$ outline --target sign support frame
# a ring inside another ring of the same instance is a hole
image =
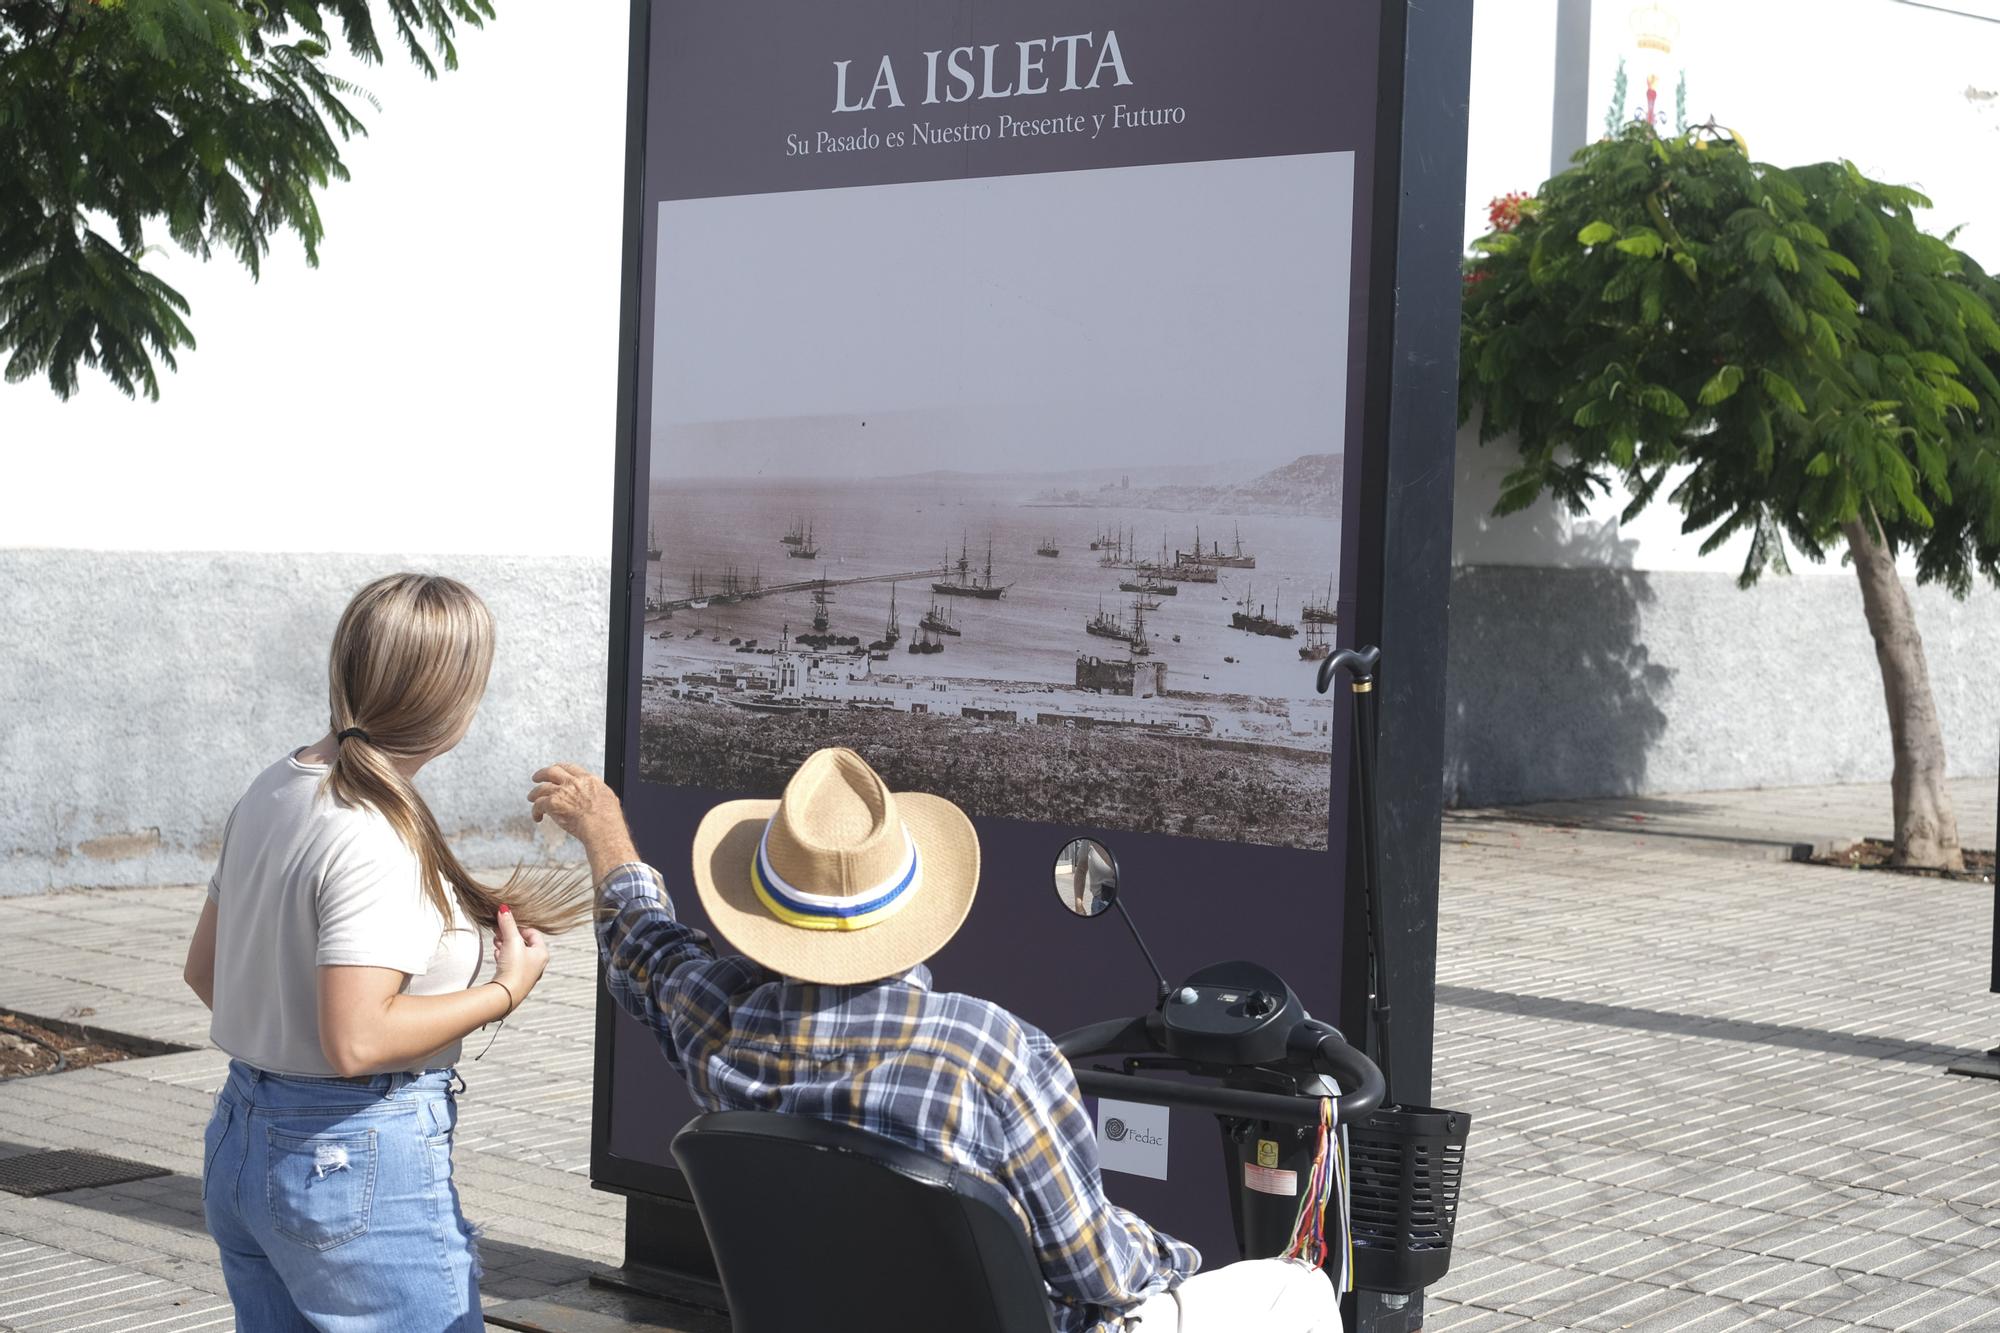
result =
[[[1364,419],[1361,513],[1355,550],[1360,561],[1357,597],[1339,608],[1360,642],[1377,642],[1385,651],[1382,683],[1397,742],[1381,754],[1381,870],[1391,957],[1385,963],[1400,1002],[1394,1059],[1409,1098],[1430,1097],[1452,489],[1456,430],[1457,335],[1472,7],[1386,0],[1383,17],[1373,213],[1376,237],[1393,236],[1394,264],[1373,273],[1364,299],[1370,313]],[[641,331],[652,0],[632,0],[630,23],[612,542],[605,774],[613,788],[625,794],[637,772],[626,742],[634,616],[646,565],[636,513]],[[600,987],[596,1024],[591,1162],[592,1186],[628,1196],[626,1268],[610,1285],[713,1290],[714,1274],[685,1185],[676,1171],[610,1154],[613,1030],[619,1016]],[[1349,864],[1342,1021],[1348,1031],[1366,1030],[1360,876]],[[1421,1326],[1421,1296],[1395,1309],[1365,1293],[1354,1326],[1368,1333],[1406,1333]],[[1348,792],[1350,828],[1355,817],[1352,774],[1335,768],[1335,790]],[[1352,725],[1343,703],[1336,725]],[[1350,862],[1359,839],[1348,838]]]

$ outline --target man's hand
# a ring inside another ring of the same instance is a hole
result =
[[[553,764],[534,773],[535,786],[528,795],[535,822],[547,817],[582,843],[595,878],[601,881],[616,866],[637,859],[618,797],[599,777],[577,764]]]

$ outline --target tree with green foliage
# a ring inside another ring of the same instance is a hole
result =
[[[291,230],[315,266],[323,233],[315,192],[348,175],[340,154],[344,141],[365,130],[352,104],[373,100],[326,67],[336,39],[363,62],[380,63],[384,51],[371,0],[0,0],[0,349],[9,383],[43,375],[64,399],[78,390],[78,365],[93,366],[128,395],[159,396],[158,364],[174,369],[176,350],[194,347],[187,300],[146,266],[161,236],[205,260],[220,248],[256,274],[276,232]],[[457,66],[456,25],[478,26],[493,15],[489,0],[381,0],[397,44],[428,77]]]
[[[1842,546],[1857,573],[1887,701],[1894,766],[1896,862],[1957,869],[1962,859],[1924,651],[1896,561],[1909,555],[1920,583],[1938,581],[1963,598],[1979,574],[2000,580],[2000,284],[1958,249],[1918,228],[1914,213],[1929,203],[1914,191],[1873,181],[1844,161],[1784,170],[1752,161],[1738,136],[1710,124],[1666,140],[1641,124],[1588,148],[1479,242],[1467,270],[1461,346],[1461,413],[1479,413],[1481,441],[1515,438],[1521,457],[1504,481],[1498,512],[1518,511],[1546,493],[1576,512],[1616,483],[1628,494],[1627,521],[1666,491],[1689,533],[1708,532],[1704,554],[1740,533],[1749,538],[1741,585],[1785,568],[1787,547],[1817,562]]]

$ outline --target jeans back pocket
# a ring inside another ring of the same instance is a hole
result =
[[[284,1238],[317,1250],[327,1250],[364,1235],[369,1227],[379,1148],[375,1131],[300,1136],[267,1127],[268,1203],[273,1229]]]

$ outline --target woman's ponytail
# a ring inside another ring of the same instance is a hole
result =
[[[396,763],[421,760],[449,748],[464,735],[482,698],[493,655],[494,634],[490,613],[475,593],[456,581],[437,576],[398,573],[375,581],[358,591],[341,618],[328,663],[331,727],[339,739],[325,786],[343,804],[379,811],[418,858],[423,888],[444,921],[451,921],[454,899],[467,918],[491,931],[501,902],[506,902],[520,925],[554,933],[582,924],[593,912],[588,872],[518,867],[503,887],[491,890],[471,877],[451,849],[427,804]]]

